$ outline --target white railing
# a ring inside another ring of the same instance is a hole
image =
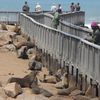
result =
[[[34,37],[36,44],[36,45],[44,51],[46,51],[51,55],[57,59],[62,62],[62,66],[63,64],[63,62],[68,63],[71,65],[74,65],[74,67],[79,69],[79,70],[83,75],[87,75],[89,78],[93,78],[95,80],[100,84],[100,51],[100,46],[98,46],[83,39],[76,36],[74,36],[70,34],[57,30],[47,26],[39,23],[34,20],[34,19],[29,17],[24,14],[21,14],[20,17],[20,23],[22,31],[29,34],[32,37]]]
[[[85,15],[84,12],[80,11],[80,12],[69,13],[63,14],[61,15],[61,19],[59,24],[58,29],[64,32],[66,32],[73,35],[78,36],[82,38],[84,38],[90,34],[92,34],[92,31],[89,29],[84,28],[79,26],[73,25],[76,23],[77,24],[82,22],[83,24],[84,22],[84,18],[85,20],[84,15]],[[52,27],[52,20],[53,16],[52,15],[48,13],[43,13],[45,14],[41,13],[43,14],[39,14],[31,16],[33,18],[40,23],[44,24],[48,26]]]
[[[24,14],[20,14],[19,12],[0,12],[0,22],[13,23],[20,23],[20,24],[22,31],[29,34],[31,38],[34,38],[37,46],[42,49],[42,51],[46,52],[51,55],[54,59],[56,58],[61,65],[62,66],[65,64],[69,64],[70,68],[73,64],[74,68],[75,68],[79,69],[79,73],[83,74],[84,76],[87,75],[89,79],[91,78],[96,81],[100,84],[100,46],[96,45],[85,40],[81,38],[84,34],[87,35],[85,34],[92,33],[88,31],[81,28],[70,23],[61,22],[59,26],[62,29],[58,30],[54,29],[55,28],[50,27],[51,23],[51,16],[47,17],[47,14],[45,17],[41,16],[41,18],[36,19],[36,20]],[[59,30],[63,30],[65,32],[63,32]],[[54,67],[54,66],[52,68],[56,69]],[[36,21],[37,19],[38,21],[38,22]],[[46,23],[47,25],[44,24]],[[71,33],[73,34],[68,34]],[[75,74],[76,76],[76,71]],[[100,92],[100,87],[99,90]],[[35,18],[37,18],[36,16]],[[47,20],[48,19],[50,20]],[[80,35],[81,34],[83,35]]]
[[[78,11],[76,12],[68,12],[64,14],[61,14],[61,19],[66,22],[70,23],[75,24],[83,23],[84,25],[85,21],[85,12],[83,11]]]
[[[2,23],[2,22],[10,24],[19,23],[19,18],[20,12],[8,12],[4,11],[6,12],[2,11],[4,12],[0,12],[0,23]]]

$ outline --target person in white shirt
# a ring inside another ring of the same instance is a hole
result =
[[[38,3],[37,2],[35,9],[35,11],[42,11],[42,8],[40,4]]]
[[[51,7],[51,11],[56,12],[57,8],[55,4],[53,2],[53,5]]]

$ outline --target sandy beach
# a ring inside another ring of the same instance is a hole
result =
[[[29,72],[30,74],[30,70],[28,70],[28,65],[29,59],[22,59],[18,58],[16,52],[10,51],[1,46],[0,49],[0,81],[2,86],[0,88],[3,88],[7,83],[7,80],[11,77],[17,77],[21,78],[28,74]],[[0,90],[0,100],[38,100],[36,99],[35,98],[36,95],[34,94],[32,94],[31,89],[27,88],[23,88],[23,93],[19,95],[15,98],[13,98],[9,97],[2,93],[1,89]],[[55,84],[46,83],[42,83],[41,82],[40,87],[45,89],[51,92],[51,94],[52,92],[54,96],[57,96],[57,89],[55,88]],[[1,31],[0,34],[10,33],[13,31],[14,27],[12,26],[7,26],[8,30],[9,31]],[[73,100],[72,97],[65,96],[61,96],[59,100]],[[45,72],[45,74],[48,72],[46,68],[44,68],[38,77],[42,78]],[[2,41],[1,39],[0,43],[3,43],[4,41],[4,40]],[[40,96],[39,94],[38,96]]]

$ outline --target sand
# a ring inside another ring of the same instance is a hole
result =
[[[5,86],[7,81],[10,77],[23,77],[29,73],[30,71],[28,69],[28,65],[29,59],[25,60],[18,58],[17,57],[16,52],[13,52],[0,48],[0,81],[2,84],[2,86]],[[27,98],[32,98],[30,97],[34,95],[35,94],[31,94],[31,90],[27,88],[25,88],[23,89],[24,93],[20,95],[16,98],[14,99],[9,97],[8,96],[6,100],[31,100],[31,99],[25,99],[25,95]],[[54,84],[45,83],[41,83],[43,84],[40,84],[42,88],[43,88],[50,91],[51,92],[55,95],[56,95],[57,91],[54,86]],[[70,97],[66,96],[66,100],[74,100]],[[13,28],[12,26],[9,26],[10,31],[7,32],[11,32]],[[46,72],[46,71],[45,67],[41,75]],[[33,98],[32,100],[35,100]]]

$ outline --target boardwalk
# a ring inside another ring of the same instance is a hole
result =
[[[69,14],[64,16],[68,16],[67,19],[69,19],[70,20],[66,20],[66,17],[63,17],[62,15],[63,20],[60,24],[58,30],[54,29],[50,26],[51,24],[52,18],[46,14],[38,15],[37,16],[33,14],[34,15],[30,14],[28,16],[24,14],[20,14],[18,18],[20,19],[18,20],[17,18],[16,22],[20,22],[21,29],[24,33],[28,33],[32,40],[34,38],[37,48],[41,50],[43,54],[47,54],[46,59],[48,66],[49,70],[53,72],[54,73],[60,68],[67,68],[68,73],[69,73],[76,77],[76,79],[75,81],[77,86],[80,82],[79,83],[80,78],[79,75],[82,75],[81,80],[83,77],[87,79],[83,81],[81,81],[81,90],[84,90],[84,84],[82,83],[90,82],[90,79],[94,80],[92,82],[94,83],[95,81],[96,85],[95,89],[100,91],[100,87],[97,83],[99,83],[100,85],[100,80],[99,76],[100,76],[99,68],[100,62],[99,64],[100,56],[100,47],[83,39],[85,35],[90,34],[91,34],[91,31],[85,29],[77,26],[74,24],[77,24],[77,21],[82,21],[84,22],[84,14],[81,12],[77,12],[75,13],[67,13]],[[95,96],[98,96],[100,92],[98,93],[96,93]],[[77,17],[78,18],[78,19],[76,20]],[[80,18],[79,17],[80,14]],[[80,20],[78,20],[79,18]],[[70,16],[72,17],[69,17]],[[73,22],[75,23],[72,23]]]

